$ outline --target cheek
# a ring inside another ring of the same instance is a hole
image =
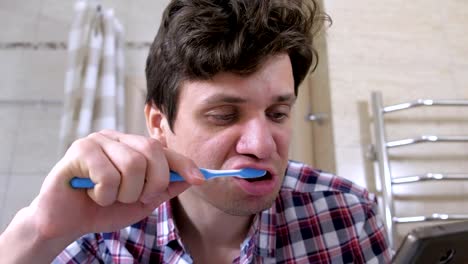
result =
[[[288,157],[289,153],[289,147],[291,139],[292,131],[292,129],[288,127],[288,128],[277,131],[274,135],[274,139],[276,144],[278,154],[282,157]]]
[[[196,131],[190,131],[193,133],[189,133],[184,136],[177,136],[177,145],[175,146],[178,152],[192,159],[199,167],[212,168],[218,168],[222,165],[232,146],[232,142],[229,141],[229,137],[223,134],[211,135],[207,136],[206,132],[201,134]]]

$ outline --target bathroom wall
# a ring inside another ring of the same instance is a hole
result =
[[[368,147],[372,142],[372,120],[370,104],[371,91],[382,91],[385,106],[421,98],[438,99],[468,99],[468,1],[449,0],[442,2],[434,0],[421,0],[407,1],[401,0],[387,1],[353,0],[325,1],[325,8],[333,20],[333,25],[327,32],[328,58],[333,130],[336,160],[336,172],[376,192],[373,163],[367,159]],[[393,176],[400,176],[428,172],[468,172],[468,143],[439,143],[393,149],[389,151]],[[451,135],[468,135],[468,108],[439,107],[435,108],[422,108],[386,115],[388,140],[418,136],[422,134]],[[456,182],[447,185],[424,183],[398,188],[397,214],[407,216],[437,212],[468,213],[468,185]],[[401,236],[415,225],[406,225],[399,228]]]
[[[66,50],[63,43],[67,42],[70,23],[73,13],[73,1],[49,0],[28,0],[16,1],[0,0],[0,61],[0,227],[0,233],[4,229],[16,211],[30,203],[36,195],[45,176],[57,161],[58,133],[62,108],[64,75],[67,63]],[[145,87],[144,66],[148,48],[158,28],[163,8],[167,5],[168,1],[152,1],[148,0],[132,1],[101,1],[103,8],[114,8],[116,16],[125,28],[125,39],[128,44],[126,51],[126,82],[129,106],[127,112],[128,130],[134,133],[145,133],[143,118],[143,96]],[[58,47],[43,46],[44,42],[55,44]]]
[[[36,195],[45,176],[57,161],[58,133],[62,108],[64,75],[67,62],[65,45],[67,41],[70,23],[73,13],[73,5],[71,1],[48,0],[35,0],[13,1],[0,0],[0,24],[16,26],[5,26],[0,33],[0,112],[0,146],[0,223],[0,232],[4,229],[17,211],[28,204]],[[126,56],[126,83],[129,106],[127,112],[128,132],[144,134],[145,129],[142,105],[145,87],[144,72],[144,65],[147,53],[147,46],[152,40],[159,25],[162,11],[170,0],[159,1],[141,0],[136,2],[108,0],[100,1],[104,8],[113,7],[116,16],[125,28],[125,39],[127,43]],[[318,91],[310,89],[318,79],[308,78],[301,89],[301,97],[297,101],[293,117],[295,129],[290,153],[290,158],[313,164],[320,160],[319,164],[333,164],[334,160],[322,152],[314,156],[314,124],[304,118],[311,112],[310,103],[311,93]],[[331,133],[326,133],[327,140],[321,137],[320,142],[332,141]],[[326,70],[326,64],[321,64],[320,69]],[[323,89],[328,90],[327,85],[322,85]],[[326,152],[331,150],[328,146]],[[322,166],[328,168],[333,166]]]
[[[307,90],[300,93],[310,98],[311,106],[307,100],[300,99],[294,123],[299,128],[294,136],[291,157],[304,160],[348,178],[377,193],[373,163],[366,158],[367,148],[372,141],[372,121],[369,104],[371,90],[382,91],[385,104],[393,104],[422,97],[437,99],[468,99],[468,41],[466,30],[468,23],[468,2],[456,0],[444,1],[426,0],[404,1],[337,0],[325,2],[325,7],[334,22],[318,43],[322,58],[317,72],[304,84]],[[14,1],[0,0],[0,76],[0,198],[0,231],[4,229],[17,210],[28,204],[37,193],[43,179],[58,158],[56,154],[66,57],[66,49],[39,47],[33,45],[45,42],[66,43],[73,7],[72,1],[48,0],[32,0]],[[468,134],[468,111],[450,108],[431,110],[416,109],[407,116],[401,113],[389,116],[387,134],[390,139],[411,136],[421,133]],[[392,164],[395,175],[418,173],[425,169],[455,172],[468,170],[466,144],[440,144],[401,149],[390,153],[396,161]],[[161,12],[169,0],[110,1],[101,1],[104,7],[112,7],[126,30],[125,40],[130,43],[146,44],[152,40],[159,24]],[[468,189],[466,185],[455,183],[446,188],[429,184],[398,190],[406,202],[398,207],[399,212],[427,212],[437,209],[452,211],[468,208],[464,203],[446,203],[467,195]],[[144,133],[141,102],[145,83],[143,73],[147,47],[135,45],[126,49],[126,81],[130,104],[128,118],[130,132]],[[323,112],[329,116],[321,126],[316,123],[304,123],[303,116],[310,112]],[[408,193],[420,194],[424,202],[415,201],[414,197],[406,197]],[[443,195],[447,191],[452,191],[454,198]],[[19,43],[32,45],[14,46],[6,44]],[[434,199],[434,194],[438,194],[444,199]],[[406,232],[410,227],[403,227],[401,233]]]
[[[73,1],[47,0],[34,0],[12,1],[0,0],[0,24],[16,26],[4,26],[0,32],[0,117],[0,189],[0,232],[4,229],[18,210],[29,204],[39,191],[41,183],[53,165],[57,162],[58,134],[62,109],[64,76],[67,63],[66,45],[70,24],[73,14]],[[160,1],[140,0],[136,2],[108,0],[101,1],[103,8],[113,8],[116,16],[125,28],[125,39],[127,43],[125,54],[126,75],[125,77],[128,100],[127,116],[128,132],[142,134],[146,133],[142,106],[145,91],[144,66],[149,44],[153,39],[160,22],[162,11],[170,0]],[[312,132],[314,124],[304,119],[310,110],[311,79],[305,81],[293,116],[295,129],[290,154],[292,159],[315,163]],[[326,157],[320,154],[318,158]]]

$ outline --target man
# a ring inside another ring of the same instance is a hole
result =
[[[314,59],[311,33],[324,19],[313,1],[234,0],[230,1],[173,0],[165,10],[160,28],[149,53],[146,71],[148,92],[145,113],[150,138],[111,131],[102,131],[76,141],[48,175],[37,198],[28,207],[21,210],[0,238],[0,256],[8,263],[169,263],[372,263],[391,261],[383,225],[379,220],[374,196],[345,180],[313,169],[303,164],[288,161],[288,149],[292,130],[290,116],[300,82],[304,79]],[[260,179],[246,180],[233,177],[204,180],[199,167],[214,169],[238,169],[247,167],[266,170],[266,175]],[[97,185],[88,191],[74,190],[67,184],[73,176],[88,177]],[[169,183],[170,169],[180,174],[186,182]]]

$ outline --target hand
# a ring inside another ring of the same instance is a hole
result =
[[[72,145],[46,178],[39,194],[29,208],[36,227],[42,236],[49,238],[64,237],[71,237],[75,239],[86,233],[115,231],[134,223],[149,215],[160,204],[176,196],[192,185],[202,184],[204,180],[202,175],[193,161],[162,146],[160,142],[154,139],[141,136],[125,134],[114,131],[102,131],[76,141]],[[72,189],[69,184],[70,179],[76,176],[83,177],[89,177],[95,184],[94,189],[82,190]],[[169,169],[175,171],[185,178],[185,182],[169,183]]]

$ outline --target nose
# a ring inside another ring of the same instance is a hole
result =
[[[272,130],[268,121],[263,118],[259,118],[248,121],[243,128],[240,136],[236,146],[236,151],[240,154],[252,156],[256,157],[258,159],[266,159],[270,157],[276,150],[276,146],[273,135]]]

